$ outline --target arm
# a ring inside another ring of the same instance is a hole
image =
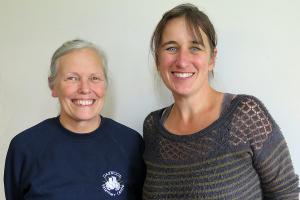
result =
[[[18,149],[13,139],[9,147],[6,158],[4,175],[4,179],[5,195],[7,200],[22,200],[23,198],[21,192],[21,178],[23,158],[23,152]]]
[[[285,199],[283,200],[292,199],[299,199],[298,177],[294,171],[288,148],[281,131],[264,106],[257,98],[250,96],[244,96],[241,96],[241,98],[239,105],[234,113],[231,125],[231,143],[235,146],[246,144],[248,145],[252,153],[252,160],[253,166],[259,176],[264,199],[270,199],[274,200]]]
[[[142,141],[139,146],[138,152],[138,158],[137,158],[135,170],[136,174],[136,179],[135,187],[136,199],[142,199],[142,193],[144,182],[146,170],[144,161],[143,159],[144,145],[143,141]]]
[[[253,164],[260,178],[263,191],[264,199],[281,200],[293,199],[294,200],[299,199],[299,190],[298,186],[299,182],[298,176],[295,174],[290,155],[286,142],[277,124],[272,118],[264,106],[259,100],[254,98],[253,100],[253,110],[255,113],[251,118],[256,120],[254,133],[250,140],[250,144],[253,151]]]
[[[298,184],[299,180],[297,176],[294,171],[290,155],[287,145],[279,129],[273,130],[269,139],[264,144],[262,148],[255,153],[254,162],[254,166],[261,179],[262,187],[264,194],[264,198],[267,199],[277,200],[282,199],[299,199],[299,191]]]

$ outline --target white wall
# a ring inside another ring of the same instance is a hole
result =
[[[49,1],[33,0],[20,1],[14,0],[0,0],[0,158],[0,173],[2,178],[5,157],[9,142],[17,133],[33,125],[46,118],[57,115],[59,107],[55,99],[50,96],[50,92],[47,86],[47,75],[50,58],[55,49],[65,41],[79,37],[97,43],[107,52],[109,60],[109,74],[111,81],[104,114],[113,118],[141,132],[144,118],[150,111],[169,104],[171,100],[169,93],[162,87],[158,77],[154,75],[152,58],[149,52],[149,42],[153,29],[163,13],[183,1],[139,0],[122,1],[114,0],[87,0],[83,1],[67,0],[53,0]],[[215,26],[219,37],[219,53],[213,84],[217,89],[228,92],[253,94],[262,100],[281,127],[289,146],[296,172],[300,173],[299,141],[300,103],[299,80],[300,26],[299,0],[256,0],[250,1],[230,0],[226,1],[210,0],[191,0],[209,15]],[[1,179],[0,184],[0,199],[4,199],[3,183]]]

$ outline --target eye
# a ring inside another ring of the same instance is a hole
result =
[[[203,50],[201,48],[197,47],[192,47],[190,48],[191,52],[197,52]]]
[[[173,53],[177,51],[177,48],[175,47],[169,47],[165,49],[169,52],[172,52]]]
[[[76,76],[67,76],[66,79],[66,81],[77,81],[80,79]]]
[[[93,75],[89,77],[90,80],[94,82],[102,81],[102,79],[100,75]]]

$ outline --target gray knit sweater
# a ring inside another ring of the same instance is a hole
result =
[[[143,200],[185,200],[214,199],[238,200],[269,199],[275,200],[280,199],[299,199],[298,177],[294,172],[288,148],[279,128],[261,102],[253,96],[237,95],[231,102],[230,95],[225,96],[220,117],[208,127],[194,134],[181,136],[170,133],[163,126],[165,116],[167,116],[169,108],[162,109],[149,114],[144,122],[144,130],[145,150],[144,157],[147,167],[147,176],[144,184],[143,195]]]

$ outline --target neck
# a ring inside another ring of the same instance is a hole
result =
[[[199,91],[198,93],[192,96],[186,97],[180,97],[174,96],[174,100],[175,100],[173,108],[171,113],[179,118],[184,121],[190,121],[190,119],[199,114],[204,113],[214,108],[219,104],[220,100],[221,97],[222,99],[222,94],[219,92],[210,87],[209,87],[205,90]]]
[[[64,127],[65,128],[75,133],[82,134],[90,133],[91,132],[95,130],[99,127],[101,120],[100,116],[98,115],[95,119],[89,120],[83,121],[85,120],[77,120],[66,117],[62,114],[59,118],[60,122]]]
[[[171,111],[164,124],[165,127],[171,132],[175,134],[181,135],[185,135],[192,134],[201,130],[207,127],[220,117],[221,106],[223,98],[223,94],[211,88],[210,89],[189,97],[183,98],[174,97],[175,101],[174,105]]]

